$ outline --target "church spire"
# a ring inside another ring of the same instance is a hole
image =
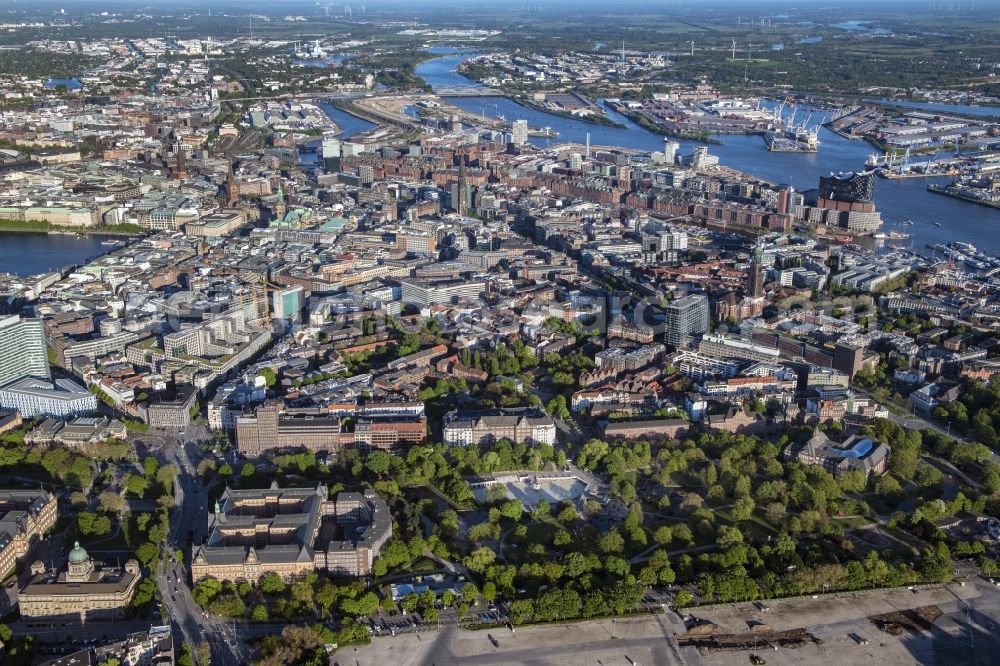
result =
[[[227,208],[236,208],[239,203],[239,191],[234,172],[232,161],[229,161],[226,184]]]

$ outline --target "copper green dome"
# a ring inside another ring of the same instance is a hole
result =
[[[82,564],[89,560],[89,555],[86,550],[81,547],[78,541],[76,541],[73,549],[69,552],[68,560],[70,564]]]

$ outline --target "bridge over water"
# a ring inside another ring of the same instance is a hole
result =
[[[486,86],[473,84],[467,85],[439,85],[434,87],[434,93],[441,97],[489,96],[495,96],[503,94],[500,91]]]

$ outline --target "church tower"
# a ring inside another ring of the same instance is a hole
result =
[[[229,208],[236,208],[239,204],[239,189],[234,172],[232,160],[230,161],[228,167],[226,186],[226,206]]]

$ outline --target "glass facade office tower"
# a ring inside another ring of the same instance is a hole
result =
[[[26,377],[47,378],[51,377],[45,340],[43,324],[40,320],[23,319],[15,315],[0,319],[0,386],[4,386]]]

